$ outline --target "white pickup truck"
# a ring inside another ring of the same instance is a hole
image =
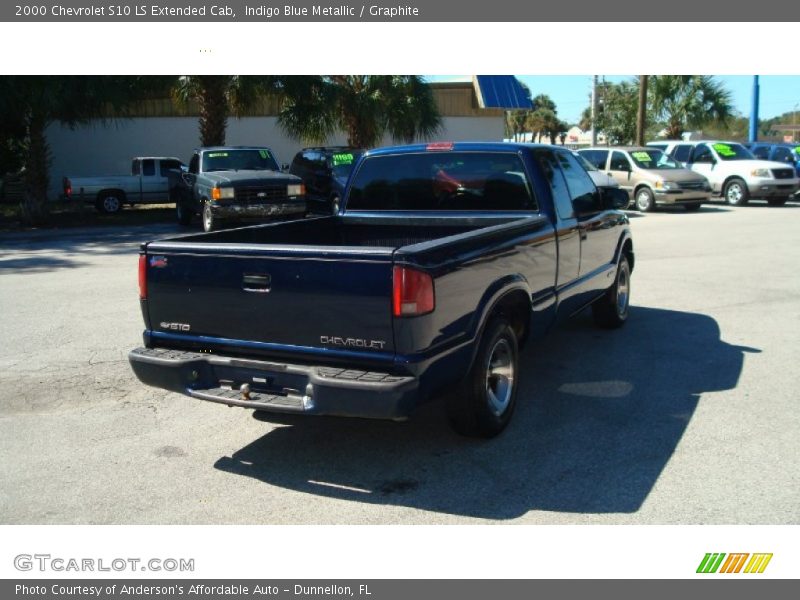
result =
[[[131,175],[87,177],[73,177],[67,176],[63,178],[63,186],[64,196],[69,199],[81,199],[94,205],[98,211],[105,213],[117,213],[124,204],[132,205],[140,203],[165,203],[173,201],[170,192],[185,166],[183,162],[173,157],[136,157],[131,160]]]

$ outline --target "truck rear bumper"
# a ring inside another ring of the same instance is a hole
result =
[[[346,369],[335,367],[300,365],[160,348],[136,348],[129,353],[129,360],[136,376],[145,384],[184,394],[197,399],[233,406],[275,412],[391,419],[405,419],[417,404],[418,382],[414,377],[400,376],[379,372]],[[245,384],[250,391],[241,391]]]

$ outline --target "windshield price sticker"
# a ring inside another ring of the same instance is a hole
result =
[[[352,153],[339,153],[332,156],[334,166],[347,165],[352,164],[354,160],[354,157]]]
[[[724,144],[714,144],[713,147],[721,156],[735,156],[736,152],[728,145]]]
[[[269,158],[269,153],[265,150],[259,150],[259,154],[262,159],[265,159]]]
[[[641,151],[631,152],[631,156],[638,161],[643,162],[652,162],[652,158],[647,152]]]
[[[210,158],[224,157],[228,157],[228,153],[226,152],[213,152],[206,155]]]

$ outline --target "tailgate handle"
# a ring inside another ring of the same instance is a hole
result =
[[[267,274],[244,273],[243,276],[243,290],[247,292],[266,293],[270,291],[271,283],[271,276]]]

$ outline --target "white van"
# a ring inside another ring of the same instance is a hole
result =
[[[729,204],[738,206],[746,204],[750,198],[763,198],[772,206],[782,206],[798,189],[800,182],[793,168],[783,163],[756,159],[753,154],[740,143],[725,141],[655,141],[647,144],[662,150],[688,168],[706,177],[711,185],[714,194],[721,196]]]

